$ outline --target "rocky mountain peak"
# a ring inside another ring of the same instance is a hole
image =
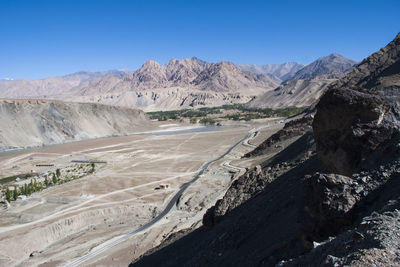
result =
[[[335,52],[334,52],[330,54],[326,57],[331,58],[345,58],[345,57]]]
[[[142,66],[139,70],[144,69],[151,69],[158,70],[162,69],[162,66],[157,62],[153,60],[147,60]]]
[[[180,60],[174,59],[170,60],[165,66],[164,64],[167,79],[173,82],[178,85],[188,84],[194,80],[198,74],[199,74],[207,67],[211,64],[200,60],[195,57],[191,58],[185,58]]]
[[[157,62],[153,60],[148,60],[143,64],[141,68],[136,71],[132,74],[132,81],[138,86],[149,86],[149,83],[152,83],[153,85],[160,84],[160,85],[164,84],[167,80],[165,73],[164,67],[162,66]]]
[[[216,69],[222,69],[220,70],[224,69],[231,70],[233,71],[233,70],[237,71],[240,70],[238,67],[231,62],[226,61],[222,61],[215,64],[215,66]]]
[[[307,80],[314,79],[336,79],[344,77],[346,73],[350,71],[354,66],[356,62],[343,56],[336,53],[333,53],[327,56],[319,58],[310,64],[301,69],[291,76],[286,78],[286,81],[291,80],[296,80],[303,79]]]

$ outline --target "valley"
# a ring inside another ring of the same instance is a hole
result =
[[[0,67],[0,267],[112,267],[116,266],[149,267],[299,267],[361,267],[400,266],[400,32],[399,1],[321,1],[196,1],[27,1],[15,0],[0,2],[1,62]]]
[[[130,258],[117,256],[133,250],[136,258],[172,233],[188,227],[197,228],[200,224],[202,215],[229,186],[234,176],[244,172],[253,163],[249,162],[244,164],[236,163],[240,156],[252,149],[249,143],[256,145],[262,138],[270,135],[283,126],[279,118],[246,123],[229,123],[225,126],[213,128],[209,131],[179,132],[179,125],[159,122],[157,131],[134,135],[82,141],[29,150],[4,153],[0,156],[0,165],[3,177],[31,172],[40,173],[68,168],[75,169],[75,160],[104,161],[106,164],[95,164],[95,170],[92,174],[34,193],[23,200],[11,201],[9,209],[1,211],[0,233],[1,265],[31,265],[48,264],[53,265],[66,264],[73,259],[85,255],[107,241],[134,230],[154,219],[164,208],[180,187],[194,178],[206,162],[211,162],[198,179],[184,191],[178,202],[167,215],[145,232],[139,233],[89,260],[95,265],[126,264],[130,263]],[[249,141],[234,145],[247,136],[249,131],[262,127],[256,137]],[[37,167],[38,163],[55,165],[52,167]],[[231,148],[227,156],[217,159]],[[16,164],[18,168],[10,168]]]

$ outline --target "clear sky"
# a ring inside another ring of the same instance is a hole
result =
[[[290,61],[309,63],[319,57],[336,52],[357,61],[378,50],[392,40],[400,30],[400,0],[341,0],[295,1],[285,0],[265,1],[245,0],[241,1],[229,0],[167,0],[163,1],[83,0],[0,0],[0,79],[8,77],[34,79],[67,74],[82,70],[97,71],[112,69],[136,69],[150,58],[163,64],[172,58],[182,58],[195,56],[206,61],[216,62],[221,60],[237,63],[269,64]]]

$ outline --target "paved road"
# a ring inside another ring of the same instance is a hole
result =
[[[211,164],[221,159],[231,152],[235,147],[249,139],[254,135],[254,129],[247,133],[247,135],[235,144],[228,150],[223,154],[217,158],[204,164],[199,170],[198,174],[189,182],[182,185],[180,189],[173,197],[169,202],[163,211],[151,221],[135,230],[121,236],[113,239],[100,245],[92,250],[87,254],[68,263],[64,266],[73,267],[78,266],[100,254],[113,247],[146,230],[151,227],[167,215],[178,201],[181,196],[186,189],[192,184],[197,181],[209,166]]]

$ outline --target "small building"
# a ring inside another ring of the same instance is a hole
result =
[[[27,198],[27,196],[23,195],[19,195],[17,198],[17,200],[26,200]]]
[[[160,184],[159,187],[161,189],[166,189],[170,186],[167,184]]]

